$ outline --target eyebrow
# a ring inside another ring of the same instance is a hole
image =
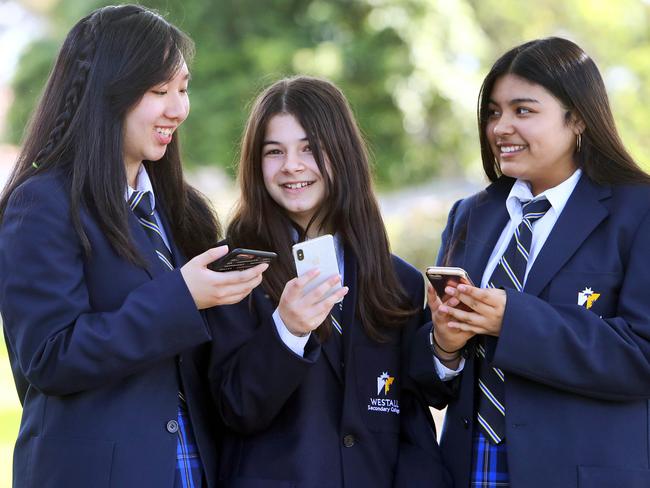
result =
[[[278,145],[282,145],[282,143],[277,141],[269,140],[265,140],[263,143],[263,145],[271,145],[273,144]],[[306,137],[301,139],[300,138],[300,142],[308,142],[308,138]]]
[[[516,99],[511,99],[508,103],[508,105],[512,105],[520,103],[542,103],[537,100],[538,99],[530,98],[514,98]],[[498,103],[491,99],[489,99],[489,103],[496,105],[498,105]]]

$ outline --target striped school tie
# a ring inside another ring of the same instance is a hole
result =
[[[333,329],[337,334],[338,336],[342,336],[343,331],[341,323],[342,321],[342,302],[341,302],[334,305],[330,314]]]
[[[157,256],[167,269],[172,270],[174,269],[172,256],[170,251],[163,239],[161,231],[154,217],[151,202],[151,192],[145,191],[134,191],[128,201],[129,206],[136,216],[144,229],[147,235],[152,242]]]
[[[550,202],[544,198],[527,202],[522,207],[523,219],[516,229],[506,249],[498,263],[487,285],[488,288],[508,288],[523,291],[524,281],[532,239],[532,229],[535,222],[545,215],[551,206]],[[498,368],[490,366],[486,358],[488,349],[494,350],[497,338],[483,335],[477,349],[477,356],[479,364],[479,400],[477,418],[479,424],[483,431],[493,443],[498,444],[502,442],[505,436],[505,402],[504,373]]]

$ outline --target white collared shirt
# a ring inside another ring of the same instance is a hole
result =
[[[531,247],[523,284],[525,285],[528,275],[536,258],[550,234],[553,228],[582,175],[582,169],[577,169],[571,176],[558,185],[545,191],[534,197],[531,191],[529,183],[523,180],[517,179],[511,189],[506,201],[506,207],[510,218],[502,232],[492,252],[482,276],[481,287],[485,289],[501,257],[505,251],[516,229],[523,219],[522,203],[531,200],[538,200],[544,197],[551,203],[551,207],[542,218],[536,221],[533,227]],[[463,357],[457,369],[452,370],[444,366],[438,359],[434,357],[435,369],[439,378],[444,381],[450,380],[462,371],[465,362]]]
[[[128,185],[125,194],[125,199],[128,201],[132,194],[136,191],[150,192],[149,195],[154,217],[162,236],[164,242],[167,247],[171,251],[170,245],[163,226],[158,213],[156,210],[155,200],[155,196],[152,184],[147,172],[143,164],[141,164],[136,179],[136,187],[135,189]]]
[[[485,288],[499,260],[505,251],[516,229],[523,219],[522,203],[531,200],[538,200],[544,197],[550,202],[551,206],[544,216],[537,220],[533,226],[531,246],[523,284],[525,285],[529,272],[536,258],[547,239],[577,184],[582,174],[582,169],[577,169],[571,176],[558,185],[543,192],[533,198],[529,183],[523,180],[516,180],[506,200],[506,207],[510,217],[495,246],[482,276],[481,287]]]

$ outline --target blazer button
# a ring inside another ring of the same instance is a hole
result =
[[[466,417],[462,419],[463,425],[465,429],[469,429],[470,424],[470,420]]]
[[[350,434],[348,434],[343,437],[343,443],[344,447],[349,448],[354,446],[356,441],[355,437]]]
[[[166,425],[166,429],[169,433],[174,434],[179,431],[179,426],[177,421],[175,420],[169,420]]]

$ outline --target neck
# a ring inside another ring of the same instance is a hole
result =
[[[126,169],[127,183],[130,187],[135,189],[137,184],[137,179],[140,169],[142,162],[136,163],[126,163]]]

